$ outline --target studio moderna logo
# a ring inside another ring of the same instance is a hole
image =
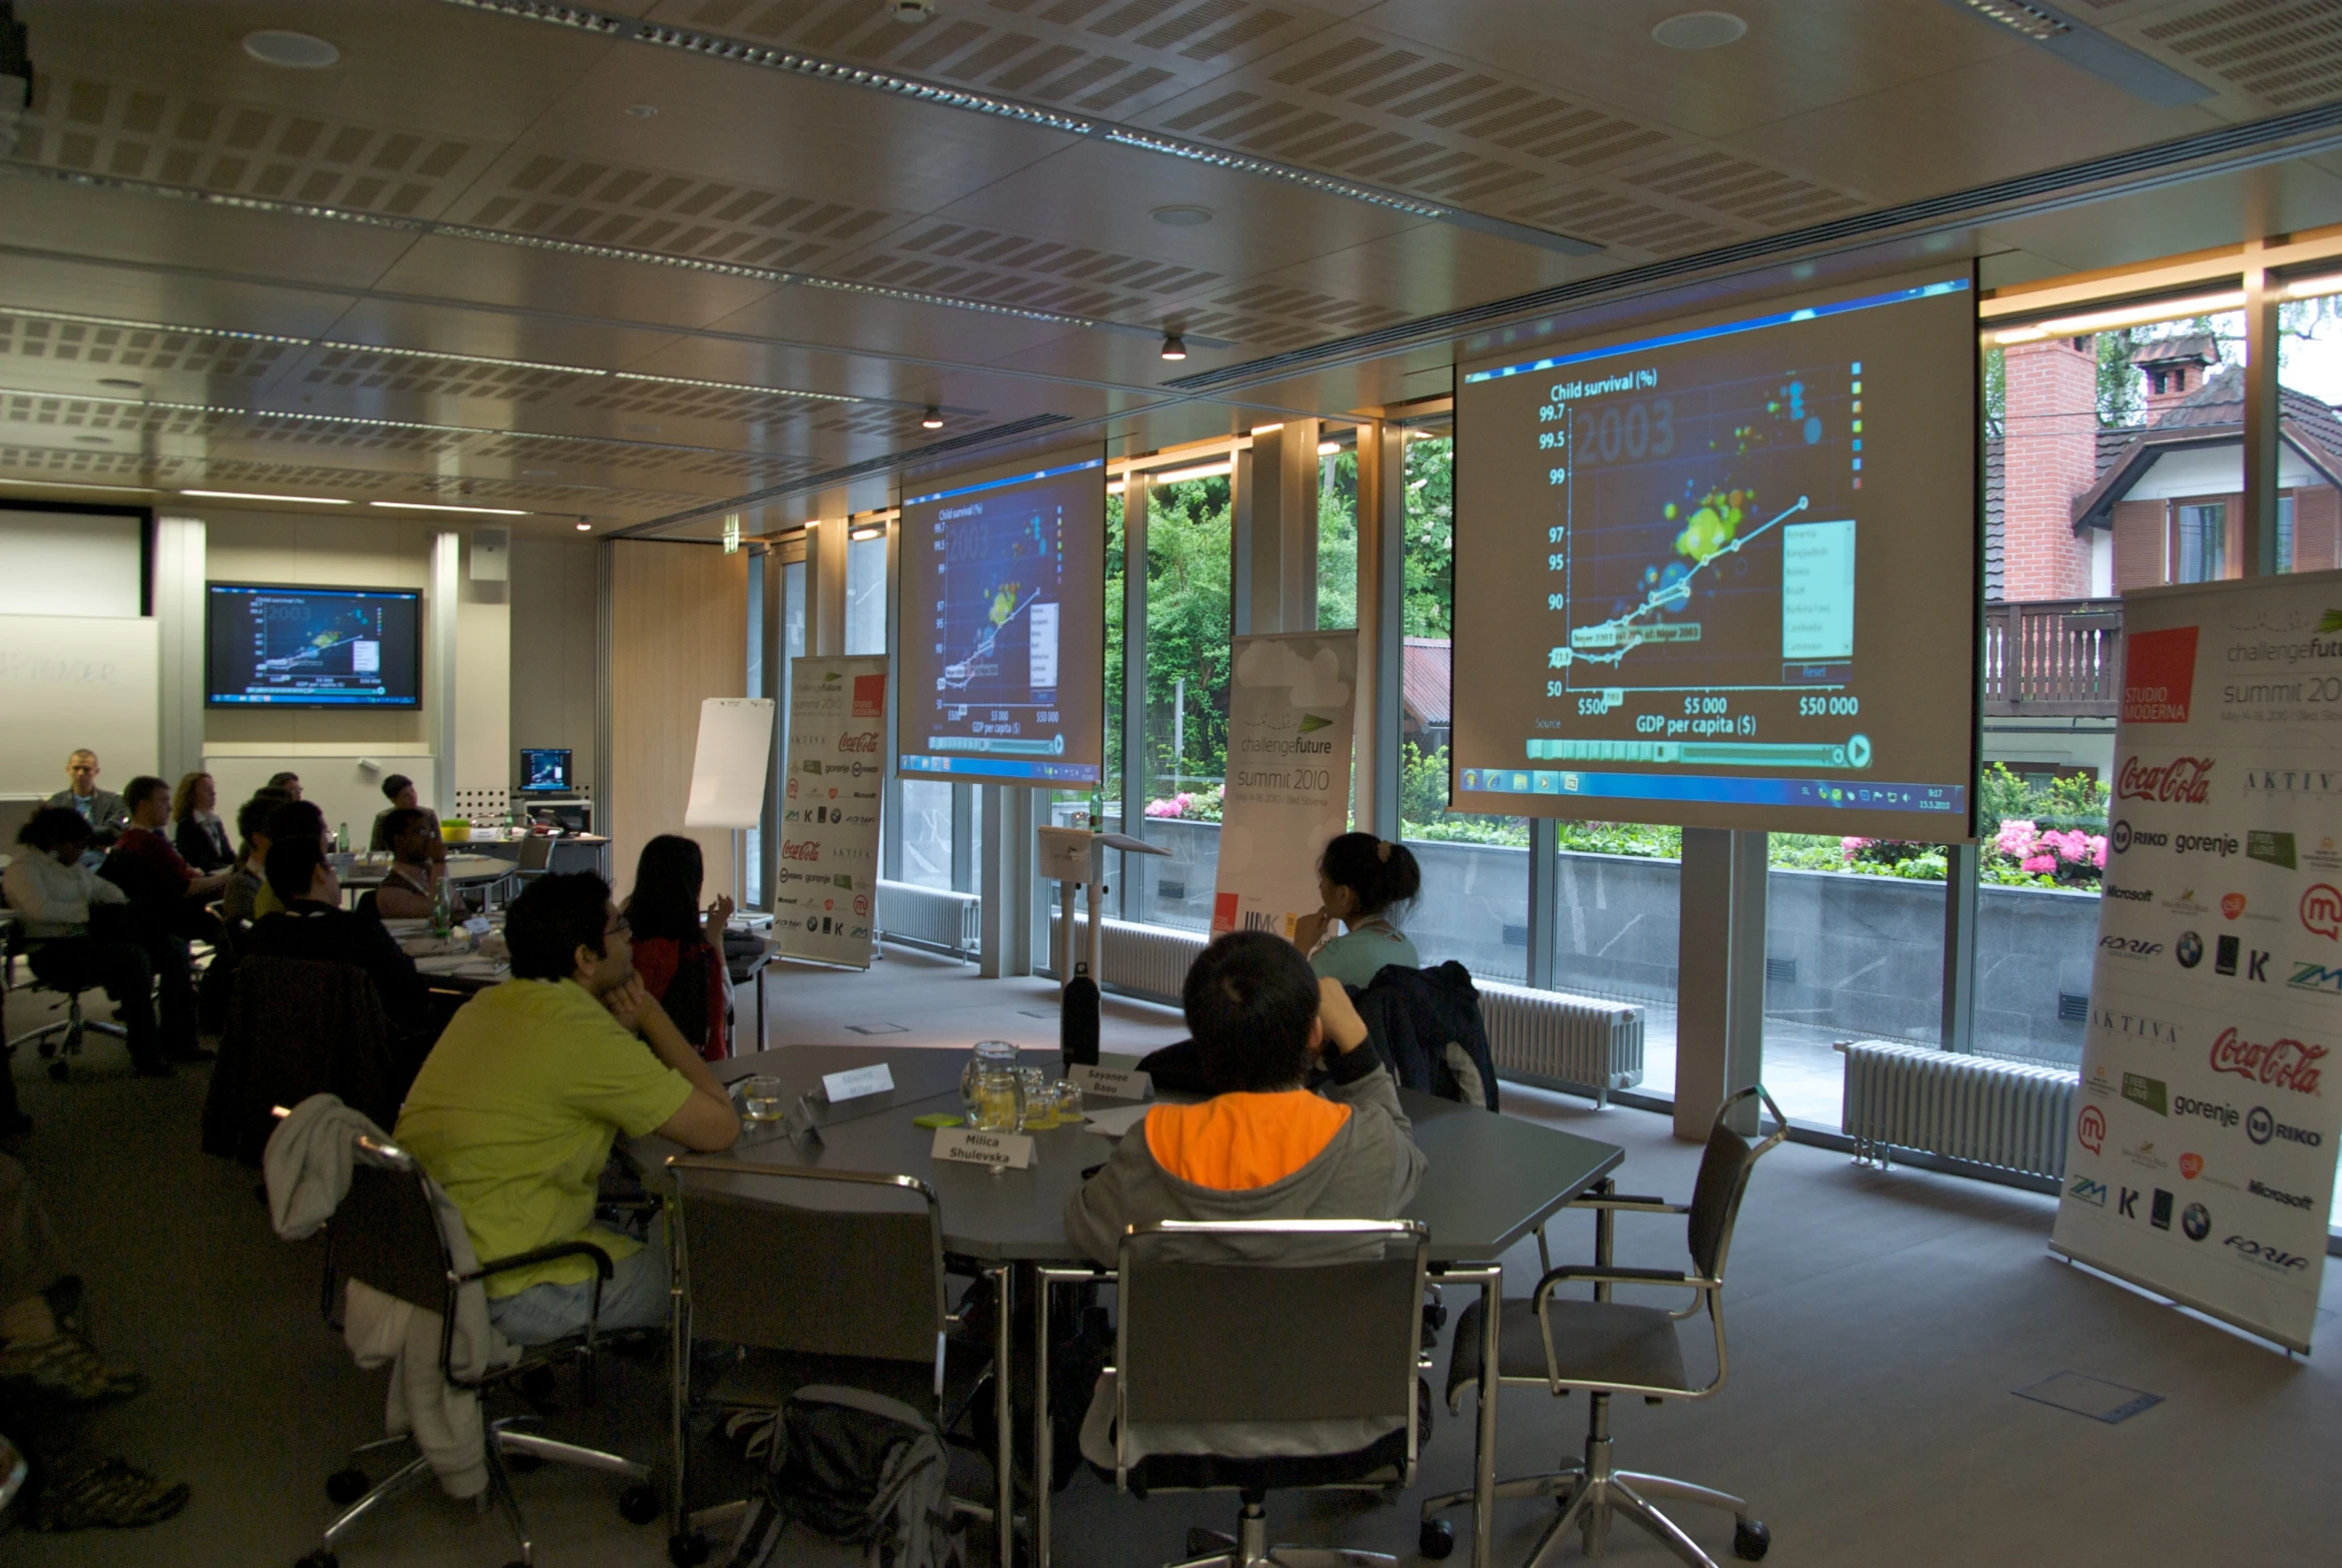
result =
[[[2091,1105],[2083,1108],[2077,1119],[2076,1134],[2080,1145],[2092,1155],[2101,1154],[2107,1130],[2105,1117],[2098,1107]]]
[[[2186,723],[2189,718],[2198,636],[2196,625],[2132,633],[2125,643],[2122,718],[2125,723]]]

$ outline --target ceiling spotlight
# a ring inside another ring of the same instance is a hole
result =
[[[941,429],[945,423],[940,407],[930,405],[925,411],[920,421],[921,427],[927,429]]]
[[[895,21],[914,24],[926,22],[935,14],[933,0],[888,0],[887,9]]]
[[[1191,205],[1172,205],[1154,209],[1151,215],[1156,222],[1169,226],[1179,227],[1197,226],[1211,222],[1214,216],[1210,209]]]
[[[325,40],[302,32],[270,29],[253,32],[243,39],[243,48],[249,56],[264,63],[289,69],[320,69],[332,66],[341,58],[339,48]]]
[[[624,112],[628,115],[640,119],[646,119],[656,116],[659,112],[656,106],[648,104],[636,104],[627,107]]]
[[[1166,334],[1160,353],[1161,359],[1168,362],[1177,362],[1185,360],[1187,356],[1181,335],[1175,332]]]
[[[591,526],[590,522],[580,521],[575,524],[576,531],[589,531]]]
[[[143,385],[140,381],[131,379],[115,377],[100,379],[99,385],[110,389],[128,391],[142,390]]]
[[[1694,11],[1667,18],[1652,28],[1652,38],[1663,46],[1680,50],[1703,50],[1735,43],[1749,31],[1746,21],[1731,13],[1719,11]]]

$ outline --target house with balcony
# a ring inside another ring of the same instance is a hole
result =
[[[2120,674],[2119,594],[2133,588],[2238,576],[2242,561],[2243,388],[2241,367],[2220,364],[2216,339],[2186,333],[2142,344],[2130,356],[2145,385],[2145,417],[2135,426],[2104,428],[2097,419],[2097,351],[2090,337],[2005,345],[2003,434],[1987,441],[1985,459],[1986,597],[1983,672],[1983,756],[2025,774],[2108,773]],[[2331,406],[2294,389],[2281,389],[2278,570],[2323,570],[2342,563],[2342,421]]]

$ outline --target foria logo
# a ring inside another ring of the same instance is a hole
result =
[[[2147,958],[2163,952],[2163,943],[2134,938],[2125,938],[2115,934],[2100,938],[2099,947],[2118,956],[2137,958]]]
[[[2304,1256],[2264,1244],[2252,1238],[2237,1234],[2231,1234],[2225,1238],[2224,1245],[2236,1250],[2239,1254],[2265,1266],[2281,1270],[2297,1272],[2308,1268],[2309,1260]]]

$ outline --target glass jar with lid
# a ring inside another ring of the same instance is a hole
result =
[[[1018,1068],[1018,1047],[1010,1042],[986,1041],[977,1043],[962,1078],[962,1096],[969,1126],[977,1131],[1016,1133],[1024,1116],[1024,1087]]]

